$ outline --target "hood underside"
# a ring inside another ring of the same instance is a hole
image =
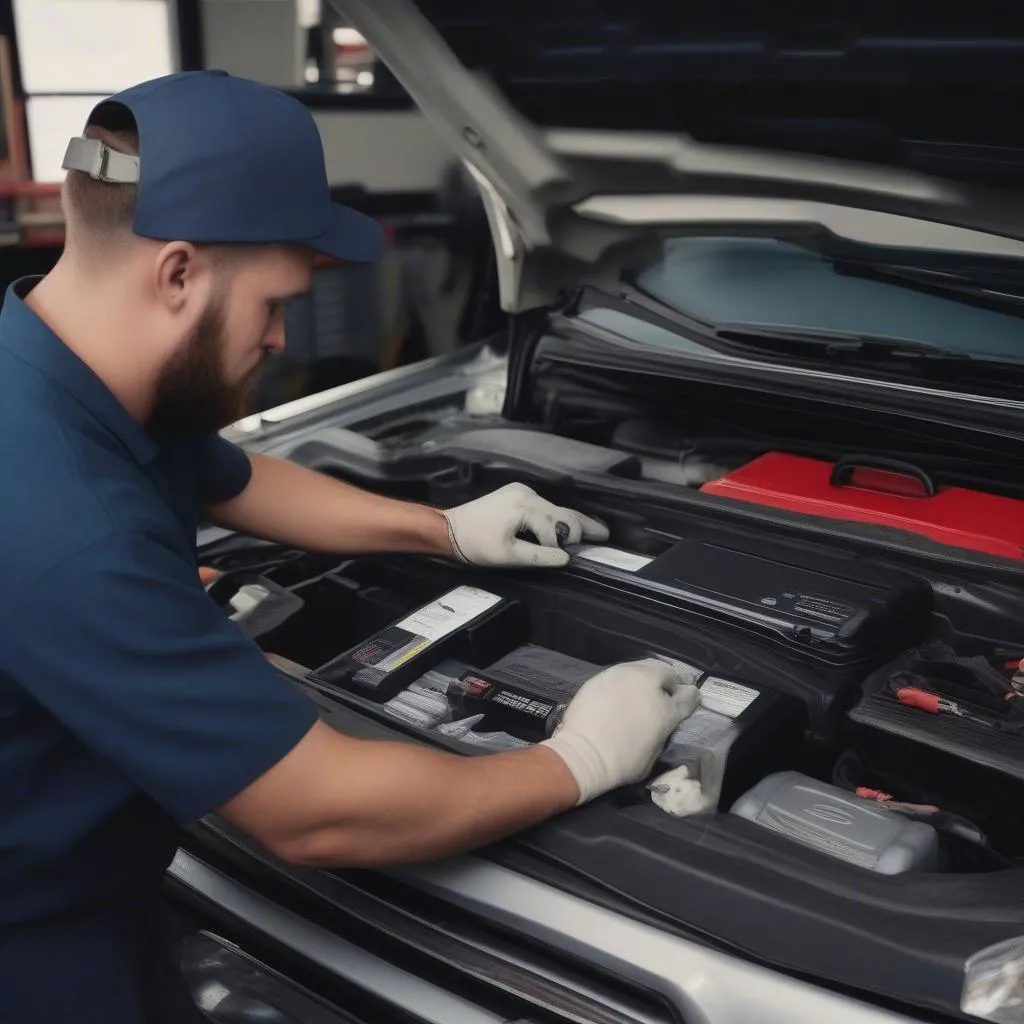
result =
[[[746,3],[682,5],[656,0],[565,0],[541,3],[503,0],[328,0],[363,34],[458,153],[482,188],[495,240],[504,308],[515,312],[552,301],[565,288],[615,275],[633,250],[666,233],[823,231],[867,244],[1024,257],[1024,7],[1010,1],[930,6],[824,1],[774,8]]]

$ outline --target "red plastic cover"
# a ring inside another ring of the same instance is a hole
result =
[[[822,517],[884,525],[927,536],[940,543],[1018,560],[1024,558],[1024,501],[955,487],[941,488],[930,497],[917,490],[915,481],[902,478],[906,486],[900,486],[889,473],[858,471],[845,487],[832,484],[832,463],[783,453],[769,453],[716,481],[703,485],[702,492],[752,503]]]

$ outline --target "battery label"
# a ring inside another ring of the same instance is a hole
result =
[[[522,694],[507,690],[501,690],[494,695],[491,703],[502,705],[518,712],[526,714],[539,719],[546,719],[555,709],[556,705],[550,702],[541,700]]]
[[[733,729],[731,718],[716,711],[709,710],[705,707],[699,707],[679,725],[669,740],[668,748],[683,746],[703,748],[712,747]]]
[[[854,606],[837,601],[825,595],[793,592],[785,592],[775,596],[761,598],[760,603],[764,606],[788,612],[834,626],[840,626],[852,619],[858,613],[858,609]]]
[[[532,735],[540,725],[541,733],[552,716],[564,710],[565,704],[553,699],[547,699],[508,685],[492,677],[490,670],[485,674],[470,670],[462,675],[459,683],[462,699],[456,702],[461,713],[480,712],[495,724],[503,723],[515,733],[525,730]]]
[[[709,677],[701,687],[701,706],[710,711],[714,711],[731,718],[735,718],[742,714],[760,696],[760,691],[738,683],[716,677]]]
[[[464,626],[500,602],[499,596],[474,587],[462,586],[420,609],[396,624],[396,628],[402,629],[434,642]]]
[[[558,701],[571,699],[585,682],[599,671],[598,666],[573,657],[535,645],[526,645],[516,649],[492,665],[487,670],[488,675],[496,680],[526,691],[542,698]]]
[[[700,668],[667,655],[656,652],[649,652],[649,657],[662,661],[670,665],[678,671],[685,684],[696,685],[704,674],[703,670]]]
[[[461,677],[461,686],[465,696],[480,699],[489,698],[491,704],[501,706],[516,712],[523,713],[536,718],[545,719],[560,705],[555,701],[542,699],[530,694],[507,688],[491,680],[469,671]]]
[[[404,664],[430,645],[432,641],[425,637],[415,635],[395,627],[391,627],[354,653],[353,658],[361,664],[371,666],[385,674]]]
[[[602,564],[628,572],[637,572],[652,562],[653,558],[611,547],[595,545],[581,545],[571,550],[573,556],[586,560]]]
[[[363,666],[353,679],[365,686],[379,686],[387,674],[406,664],[433,644],[471,622],[500,602],[500,596],[472,587],[464,586],[453,590],[386,629],[353,653],[353,659]]]

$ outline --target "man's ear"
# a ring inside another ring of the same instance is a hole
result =
[[[175,241],[163,246],[158,253],[154,267],[154,288],[158,301],[171,312],[178,312],[196,298],[203,285],[203,269],[195,246],[185,241]]]

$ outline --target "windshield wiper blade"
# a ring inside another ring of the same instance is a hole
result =
[[[892,338],[860,333],[782,327],[721,324],[713,329],[715,339],[771,350],[782,354],[779,347],[798,347],[810,354],[831,358],[849,355],[868,357],[910,357],[918,359],[963,363],[978,361],[976,357],[964,352],[953,351],[931,343],[912,339]]]
[[[957,299],[991,311],[1016,315],[1024,308],[1024,289],[1020,267],[1010,272],[993,272],[985,276],[964,272],[892,263],[840,259],[833,261],[833,266],[838,273],[850,276],[908,287],[936,297]]]
[[[917,339],[877,335],[867,332],[854,332],[783,325],[702,321],[641,289],[632,282],[624,282],[625,286],[621,297],[629,304],[643,308],[653,315],[692,332],[711,346],[718,341],[723,351],[740,349],[782,359],[798,357],[839,362],[844,360],[891,368],[916,366],[933,368],[939,372],[949,372],[957,369],[990,378],[994,373],[1008,371],[1017,379],[1024,371],[1024,362],[987,354],[976,354]]]

